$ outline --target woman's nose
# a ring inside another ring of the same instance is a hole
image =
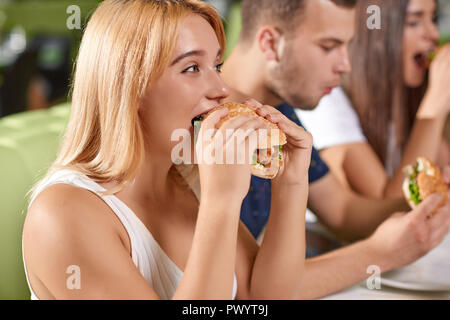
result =
[[[219,103],[230,95],[228,87],[222,79],[219,74],[215,73],[208,81],[209,86],[206,94],[207,98],[211,100],[217,100]]]
[[[427,38],[434,42],[438,42],[440,38],[440,34],[437,25],[433,22],[431,22],[427,24],[426,35]]]

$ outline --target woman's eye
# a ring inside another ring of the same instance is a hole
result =
[[[220,73],[223,71],[221,69],[224,63],[224,62],[221,63],[216,66],[216,71]]]
[[[199,68],[198,65],[193,65],[183,70],[182,73],[191,72],[199,72]]]
[[[412,27],[418,26],[419,25],[419,21],[409,21],[408,23],[407,21],[407,26]]]
[[[322,46],[320,47],[326,52],[330,52],[333,48],[334,47]]]

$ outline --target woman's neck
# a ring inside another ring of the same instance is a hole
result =
[[[115,195],[126,198],[140,205],[145,206],[152,204],[156,205],[161,204],[168,198],[173,191],[174,185],[174,181],[171,175],[171,168],[173,163],[157,157],[146,157],[137,174],[134,180],[130,183],[122,190]]]

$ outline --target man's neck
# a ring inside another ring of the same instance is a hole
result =
[[[263,104],[275,106],[283,102],[271,92],[267,87],[264,81],[264,69],[258,61],[258,58],[251,58],[252,55],[247,52],[240,47],[236,47],[226,61],[222,69],[222,77],[229,88],[230,94],[225,101],[243,102],[248,99],[252,98]]]

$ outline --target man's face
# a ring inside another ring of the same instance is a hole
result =
[[[355,10],[337,6],[329,0],[308,0],[299,25],[294,31],[284,31],[285,45],[278,62],[269,68],[267,80],[267,86],[273,93],[294,107],[309,110],[315,108],[322,97],[331,92],[332,88],[339,86],[341,75],[351,71],[348,53],[348,44],[353,37],[355,25]]]

